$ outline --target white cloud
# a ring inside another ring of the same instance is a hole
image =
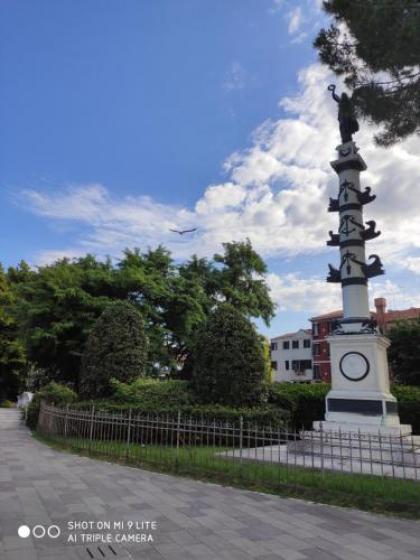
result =
[[[63,258],[72,259],[82,257],[87,253],[82,248],[76,249],[68,248],[70,249],[56,250],[50,250],[40,251],[36,256],[36,264],[40,266],[51,264]]]
[[[405,261],[404,265],[407,269],[416,274],[420,275],[420,257],[408,257]]]
[[[246,83],[247,74],[245,70],[242,65],[238,62],[234,60],[226,73],[222,85],[222,87],[225,92],[229,93],[236,90],[240,90],[244,88]]]
[[[270,288],[271,297],[276,304],[279,313],[294,311],[304,311],[308,313],[308,317],[312,315],[325,313],[342,308],[341,290],[339,284],[333,284],[325,282],[325,277],[315,276],[305,278],[298,272],[280,275],[271,272],[267,276],[267,282]],[[372,310],[374,298],[385,297],[389,308],[398,309],[414,306],[420,306],[420,294],[414,289],[408,290],[389,280],[379,280],[369,286],[369,296]]]
[[[279,311],[305,311],[309,314],[320,313],[326,310],[332,310],[341,308],[341,293],[338,285],[330,284],[326,283],[325,278],[318,277],[302,278],[299,273],[291,273],[279,276],[273,273],[268,273],[267,280],[272,298],[276,303]]]
[[[297,6],[288,13],[288,20],[289,22],[288,27],[288,31],[290,35],[297,33],[300,29],[302,25],[303,21],[303,16],[301,7]]]
[[[193,254],[208,255],[220,250],[221,242],[249,238],[261,255],[274,257],[318,254],[327,251],[325,243],[328,230],[337,228],[337,215],[327,213],[328,197],[337,194],[337,179],[329,164],[339,140],[336,105],[325,88],[332,78],[328,71],[316,63],[299,73],[299,91],[296,95],[281,99],[280,104],[285,116],[277,120],[266,120],[254,133],[251,146],[228,157],[224,165],[227,178],[224,183],[208,186],[192,208],[162,204],[147,196],[117,197],[100,184],[80,185],[61,190],[57,187],[53,194],[29,190],[24,193],[24,201],[31,211],[56,221],[77,222],[78,232],[73,251],[91,251],[97,254],[118,254],[123,248],[137,246],[144,248],[162,243],[179,259]],[[368,245],[368,252],[381,254],[386,269],[404,266],[415,273],[419,268],[417,253],[420,246],[420,197],[415,196],[420,180],[420,138],[413,137],[389,149],[376,148],[372,140],[375,128],[361,122],[361,130],[355,138],[370,169],[362,175],[362,185],[371,185],[378,197],[375,202],[365,207],[365,220],[375,218],[383,235]],[[190,226],[199,228],[196,233],[181,237],[168,231]],[[336,254],[330,262],[339,260]]]

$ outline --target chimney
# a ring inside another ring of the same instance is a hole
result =
[[[374,303],[376,311],[376,319],[379,327],[383,328],[385,327],[386,319],[386,299],[384,298],[374,298]]]

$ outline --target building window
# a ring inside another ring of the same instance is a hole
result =
[[[318,343],[313,345],[313,355],[315,356],[319,356],[320,354],[320,344]]]
[[[271,345],[271,350],[273,351],[277,350],[278,346],[277,342],[272,342]]]
[[[319,335],[318,334],[318,325],[317,323],[313,323],[312,330],[312,334],[315,336]]]
[[[304,339],[303,343],[303,347],[306,348],[310,348],[311,346],[311,340],[309,339]]]
[[[285,369],[288,370],[289,370],[289,362],[287,359],[285,362]]]
[[[312,368],[312,364],[311,360],[293,360],[292,363],[292,369],[297,373],[303,373],[304,371]]]
[[[313,372],[315,381],[316,380],[320,380],[321,378],[320,366],[317,364],[316,363],[313,367]]]
[[[277,371],[277,361],[272,361],[271,364],[271,368],[276,371]]]
[[[283,341],[283,349],[289,349],[290,343],[289,341]]]
[[[330,355],[330,346],[327,342],[326,347],[326,351],[328,358]]]
[[[292,343],[292,348],[294,349],[298,349],[299,347],[299,340],[293,340]]]

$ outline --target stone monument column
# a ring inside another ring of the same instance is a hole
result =
[[[351,135],[359,129],[348,98],[344,93],[340,98],[335,93],[335,86],[330,86],[334,99],[339,103],[339,117],[342,142],[337,148],[338,157],[330,164],[338,176],[339,185],[337,198],[331,198],[328,211],[338,213],[338,233],[329,232],[330,238],[326,244],[340,248],[340,261],[338,269],[329,264],[328,282],[341,283],[343,306],[343,319],[336,322],[331,335],[327,340],[330,346],[332,390],[327,394],[325,421],[314,423],[314,429],[318,430],[375,433],[406,435],[411,434],[411,426],[400,424],[396,398],[391,394],[387,356],[388,339],[379,332],[369,310],[368,289],[368,279],[384,273],[380,259],[375,253],[366,259],[365,243],[380,235],[373,220],[364,222],[363,207],[375,199],[369,187],[362,189],[360,185],[360,175],[367,167]]]

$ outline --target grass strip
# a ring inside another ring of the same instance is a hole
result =
[[[412,480],[402,480],[377,476],[345,473],[308,468],[256,461],[240,460],[238,455],[235,459],[227,459],[220,455],[226,448],[196,446],[175,448],[158,445],[149,445],[131,444],[127,446],[125,442],[107,441],[92,441],[82,438],[65,438],[61,436],[45,436],[34,432],[34,437],[40,441],[58,449],[154,471],[181,476],[267,493],[313,501],[326,504],[355,508],[376,513],[389,514],[407,518],[420,519],[420,483]]]

